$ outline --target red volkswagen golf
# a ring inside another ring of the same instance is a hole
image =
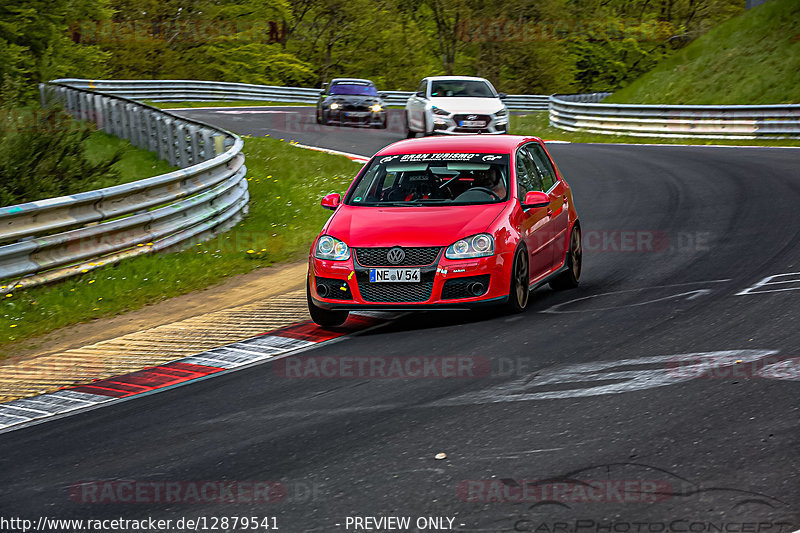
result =
[[[351,185],[343,200],[338,193],[324,197],[321,206],[335,210],[311,248],[307,286],[309,311],[313,320],[323,327],[342,325],[351,310],[463,309],[486,305],[503,305],[513,312],[524,311],[531,290],[547,282],[554,289],[568,289],[578,285],[582,260],[580,228],[570,189],[540,139],[532,137],[477,135],[449,138],[429,138],[401,141],[382,149],[366,164]]]

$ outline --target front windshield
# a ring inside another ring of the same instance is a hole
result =
[[[330,86],[330,95],[354,95],[377,96],[377,91],[375,86],[371,85],[355,83],[338,83]]]
[[[425,206],[464,205],[494,203],[506,200],[508,196],[509,154],[461,153],[435,153],[431,154],[410,154],[375,157],[362,172],[344,203],[355,206]]]
[[[432,82],[431,91],[431,97],[462,97],[485,98],[496,98],[497,96],[486,82],[477,80],[441,80]]]

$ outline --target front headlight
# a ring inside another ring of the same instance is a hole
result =
[[[335,110],[339,108],[339,104],[335,102],[330,104],[330,108],[331,110]]]
[[[373,104],[370,108],[372,112],[376,113],[381,111],[382,110],[382,106],[379,104]]]
[[[350,250],[347,244],[342,241],[327,235],[324,235],[318,240],[314,255],[316,258],[321,259],[339,261],[344,261],[350,259]]]
[[[504,108],[494,114],[497,117],[504,117],[508,115],[508,112],[506,108]]]
[[[461,259],[483,257],[494,255],[494,239],[490,234],[482,233],[462,239],[449,246],[445,252],[446,259]]]
[[[432,110],[435,115],[449,116],[450,114],[449,112],[435,106],[434,107],[433,105]]]

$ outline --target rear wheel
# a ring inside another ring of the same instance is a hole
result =
[[[576,223],[573,227],[570,237],[569,247],[566,257],[566,270],[549,283],[550,287],[555,290],[567,290],[578,286],[582,267],[582,256],[581,233],[580,226]]]
[[[309,312],[312,319],[315,323],[324,328],[330,328],[342,325],[347,319],[349,315],[349,311],[340,311],[323,309],[315,305],[311,297],[309,282],[307,279],[307,299]]]
[[[515,254],[512,268],[508,302],[506,304],[507,310],[513,313],[520,313],[524,311],[528,303],[530,294],[529,263],[528,255],[527,251],[524,247],[520,247]]]

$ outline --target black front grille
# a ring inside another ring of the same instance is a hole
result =
[[[489,286],[490,275],[481,275],[479,276],[474,276],[451,279],[445,281],[442,291],[442,299],[459,299],[475,297],[486,293]],[[477,282],[482,283],[484,288],[480,294],[474,294],[470,289],[472,284]]]
[[[316,286],[318,295],[327,299],[346,300],[353,301],[353,296],[347,281],[329,278],[315,277]],[[325,291],[325,295],[320,293]]]
[[[345,111],[370,111],[370,106],[367,104],[345,103],[340,106]]]
[[[364,266],[384,266],[389,267],[412,266],[424,266],[433,264],[437,259],[441,250],[441,247],[402,247],[405,254],[404,260],[396,264],[390,264],[387,258],[387,253],[394,247],[378,247],[374,248],[359,248],[355,249],[355,256],[358,263]]]
[[[432,291],[433,281],[417,283],[379,283],[359,282],[359,290],[363,299],[372,302],[421,302],[426,301],[430,298]]]

